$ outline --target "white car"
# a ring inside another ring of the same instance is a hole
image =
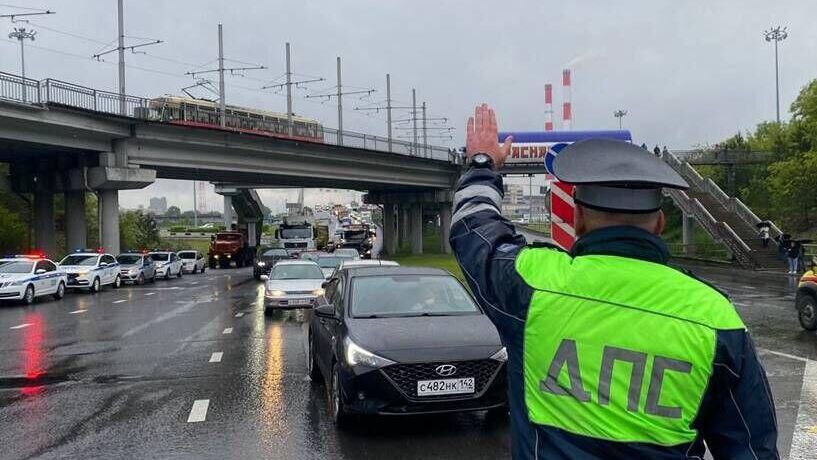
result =
[[[183,266],[184,273],[204,273],[206,264],[206,261],[203,254],[196,250],[188,250],[186,251],[181,251],[177,253],[178,257],[182,260]]]
[[[322,296],[324,292],[322,285],[325,279],[323,273],[316,262],[303,260],[281,260],[275,264],[269,275],[262,275],[261,279],[266,281],[265,286],[265,312],[277,308],[310,308],[314,306],[318,297]]]
[[[57,300],[64,298],[67,282],[67,275],[51,260],[33,256],[16,256],[12,258],[0,258],[0,300],[21,300],[28,305],[32,304],[37,297],[51,295]]]
[[[58,264],[62,270],[67,273],[67,288],[72,289],[86,289],[92,293],[97,293],[106,285],[111,285],[115,288],[121,287],[120,267],[113,255],[90,251],[78,251],[67,256]]]
[[[156,277],[163,277],[169,280],[171,276],[181,277],[183,274],[183,264],[182,259],[174,252],[164,251],[149,252],[149,257],[154,261],[156,273]]]

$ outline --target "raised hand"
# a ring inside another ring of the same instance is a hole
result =
[[[495,112],[486,103],[476,106],[474,117],[468,118],[466,133],[466,151],[468,158],[478,153],[483,153],[491,156],[497,168],[504,163],[505,159],[510,153],[512,142],[512,135],[505,138],[503,144],[500,146],[497,139],[498,133],[498,129]]]

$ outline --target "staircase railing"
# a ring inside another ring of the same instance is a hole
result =
[[[666,192],[673,200],[683,213],[694,217],[704,229],[708,233],[717,241],[727,247],[741,266],[754,269],[757,266],[752,255],[753,251],[734,231],[727,223],[716,220],[701,203],[698,199],[692,199],[684,191],[673,189],[667,189]]]

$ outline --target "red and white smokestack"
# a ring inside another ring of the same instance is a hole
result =
[[[549,84],[545,84],[544,94],[545,100],[544,99],[545,107],[545,131],[553,131],[553,118],[552,95],[552,84],[548,83]]]
[[[571,92],[571,69],[565,69],[562,76],[563,90],[563,124],[562,126],[564,130],[569,130],[572,126],[572,115]]]

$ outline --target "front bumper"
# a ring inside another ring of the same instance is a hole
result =
[[[66,287],[73,288],[86,288],[90,286],[90,281],[86,275],[82,275],[72,274],[69,273],[67,277],[67,283]]]
[[[123,282],[135,282],[138,280],[140,272],[136,271],[138,272],[133,273],[126,271],[121,271],[120,274],[120,280]]]
[[[185,264],[182,266],[182,270],[186,273],[193,273],[194,271],[198,271],[197,265],[194,263],[192,264]]]
[[[387,367],[404,366],[399,364],[362,373],[356,373],[352,370],[342,368],[340,378],[346,407],[351,412],[363,414],[390,415],[431,414],[476,411],[498,408],[507,405],[507,380],[505,363],[496,362],[496,367],[483,375],[463,374],[463,377],[473,377],[477,380],[475,393],[467,394],[425,397],[419,397],[414,394],[409,394],[408,387],[404,384],[403,386],[389,375]],[[410,385],[416,385],[415,379]]]
[[[273,298],[265,296],[265,308],[277,309],[311,308],[315,306],[317,300],[317,296],[295,295],[290,295],[286,296]]]
[[[8,286],[0,289],[0,300],[20,300],[23,298],[25,290],[25,285],[18,286]]]

